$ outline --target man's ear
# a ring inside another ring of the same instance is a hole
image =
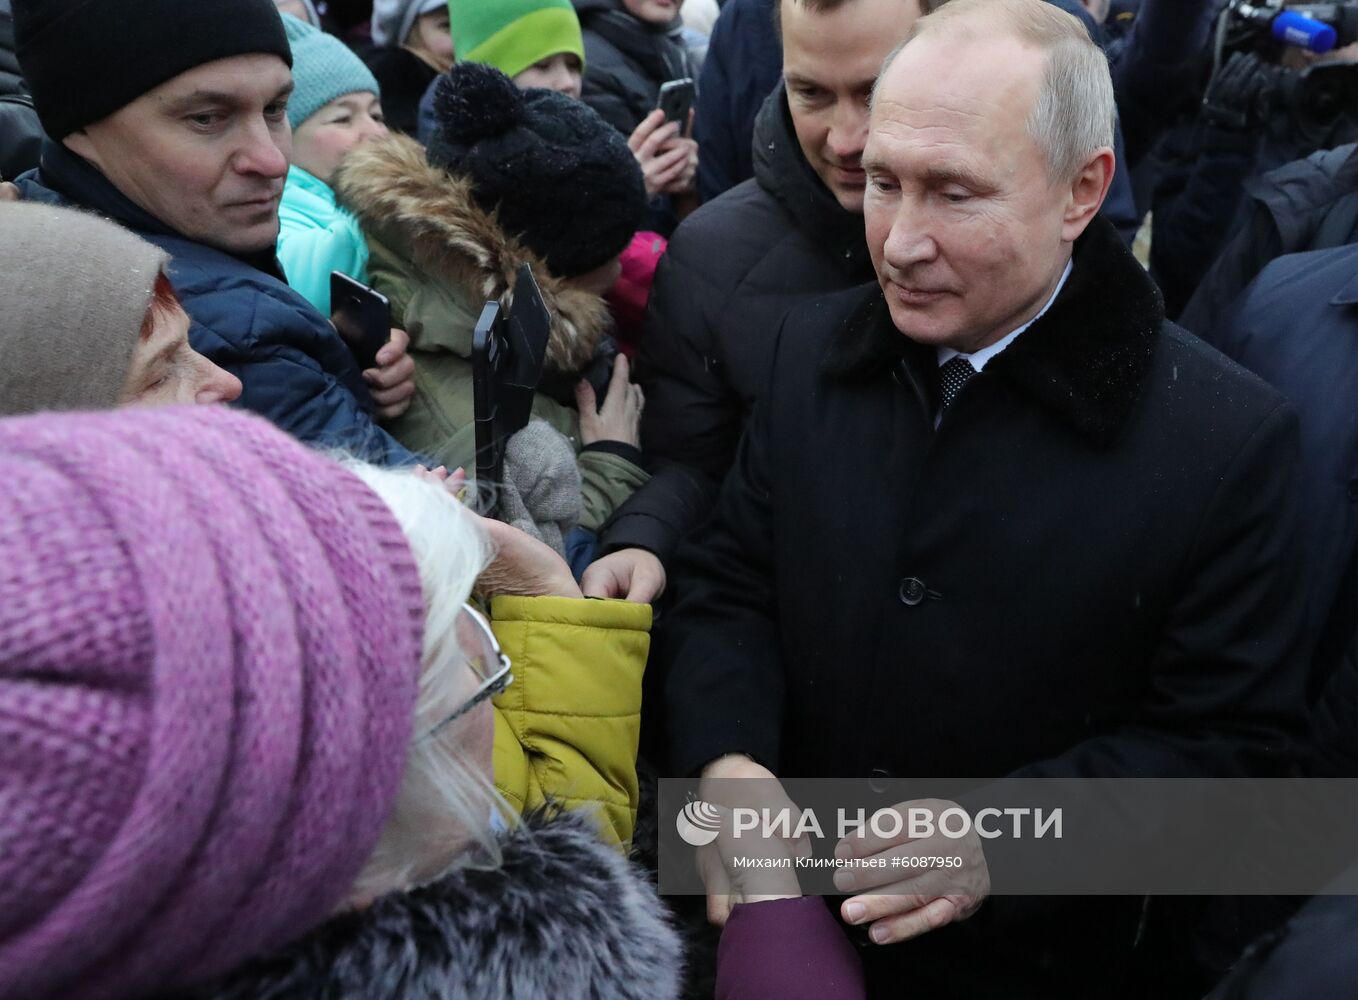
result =
[[[1091,156],[1071,183],[1070,195],[1063,218],[1063,240],[1072,243],[1082,234],[1102,206],[1110,188],[1116,168],[1116,159],[1113,149],[1105,147]]]

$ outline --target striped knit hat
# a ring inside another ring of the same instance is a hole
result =
[[[450,28],[457,60],[492,65],[511,78],[543,60],[560,53],[576,54],[584,67],[585,53],[579,19],[570,0],[449,0]]]
[[[316,928],[344,900],[378,840],[401,780],[410,739],[420,665],[423,604],[418,573],[404,536],[384,503],[354,476],[253,416],[216,406],[44,415],[0,420],[0,743],[5,761],[0,793],[0,997],[133,998],[178,989],[221,973]]]

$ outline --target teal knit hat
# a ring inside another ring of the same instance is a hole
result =
[[[292,51],[294,90],[289,100],[287,112],[291,126],[295,129],[322,107],[331,101],[350,93],[368,92],[381,96],[378,82],[362,60],[338,39],[290,15],[283,15],[282,19]]]
[[[578,17],[570,0],[449,0],[450,26],[457,61],[490,64],[511,78],[541,61],[559,53],[569,53],[578,57],[584,67],[584,45]]]

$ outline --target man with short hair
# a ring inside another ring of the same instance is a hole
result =
[[[653,479],[622,508],[603,536],[604,557],[585,575],[585,590],[589,595],[651,600],[664,588],[664,566],[680,539],[709,514],[719,482],[731,465],[743,426],[767,369],[774,334],[784,313],[798,303],[872,280],[873,272],[863,235],[863,174],[859,162],[867,138],[868,96],[885,57],[920,16],[919,0],[781,0],[784,85],[765,102],[755,129],[756,177],[696,211],[676,232],[657,272],[638,369],[648,399],[642,427],[644,448],[657,465]]]
[[[1157,290],[1099,211],[1113,174],[1113,93],[1106,60],[1074,19],[1039,0],[954,0],[917,24],[876,85],[866,152],[864,214],[878,285],[819,299],[789,313],[774,348],[771,372],[710,526],[677,560],[678,598],[653,647],[665,675],[673,772],[710,777],[1226,777],[1275,773],[1287,764],[1300,715],[1299,639],[1303,608],[1297,540],[1296,414],[1280,395],[1165,319]],[[938,896],[889,866],[844,873],[842,919],[868,932],[868,977],[890,994],[938,997],[1112,997],[1135,993],[1143,900],[991,900],[978,843],[912,843],[916,854],[966,854],[967,893]],[[844,840],[839,848],[866,856],[898,848]],[[709,912],[722,920],[730,901],[712,898]]]
[[[378,354],[378,367],[362,372],[332,324],[287,286],[275,256],[279,205],[292,147],[285,107],[292,88],[291,53],[279,14],[270,0],[16,0],[14,10],[18,55],[47,135],[40,167],[17,180],[22,198],[93,209],[134,231],[171,254],[170,277],[191,319],[190,340],[195,349],[242,380],[240,404],[267,417],[303,441],[349,450],[363,458],[388,464],[412,464],[416,458],[375,424],[375,416],[396,416],[408,406],[413,368],[400,330]]]

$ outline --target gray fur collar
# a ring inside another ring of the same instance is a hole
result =
[[[503,837],[503,867],[494,871],[457,870],[427,887],[383,898],[366,910],[337,916],[312,934],[271,957],[246,966],[221,983],[196,995],[199,1000],[350,1000],[444,1000],[463,997],[479,1000],[563,1000],[603,998],[662,1000],[678,996],[682,959],[679,941],[654,890],[635,867],[599,839],[585,821],[565,814],[552,818],[540,812],[526,816],[521,827]]]

